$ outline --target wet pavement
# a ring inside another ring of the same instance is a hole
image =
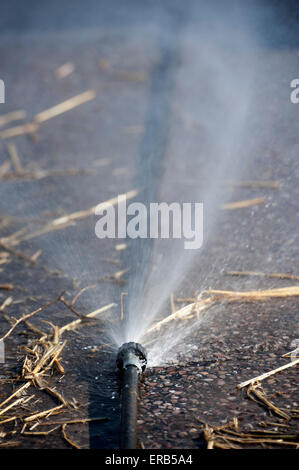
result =
[[[138,2],[88,2],[52,2],[46,6],[32,0],[23,6],[15,2],[3,3],[1,10],[0,78],[6,83],[6,103],[1,105],[1,115],[19,109],[26,110],[26,123],[37,113],[89,89],[96,90],[96,98],[43,124],[35,136],[25,135],[0,142],[0,168],[9,158],[7,142],[15,143],[23,167],[31,170],[67,170],[65,175],[51,175],[43,179],[0,179],[0,237],[6,237],[29,226],[35,230],[56,217],[92,207],[102,201],[149,183],[148,200],[170,176],[172,183],[168,195],[180,194],[178,200],[209,184],[209,174],[218,164],[225,180],[265,180],[278,181],[280,189],[236,187],[225,192],[231,202],[264,196],[267,203],[233,211],[218,211],[216,224],[199,256],[184,275],[174,297],[189,297],[206,288],[246,291],[295,285],[299,281],[253,277],[233,277],[226,274],[227,270],[274,272],[298,274],[298,135],[296,127],[298,108],[290,102],[290,81],[296,77],[299,41],[293,9],[278,3],[260,2],[261,6],[250,17],[249,32],[256,27],[257,40],[251,50],[255,66],[249,112],[238,160],[241,170],[233,171],[234,161],[230,159],[227,168],[216,159],[213,167],[213,152],[221,152],[224,139],[219,129],[207,137],[211,130],[200,111],[206,109],[205,95],[208,91],[208,77],[211,72],[211,85],[218,85],[206,56],[197,28],[197,20],[206,35],[205,19],[216,35],[208,43],[217,48],[220,16],[216,18],[209,8],[202,10],[193,1],[189,12],[177,2],[154,2],[146,6]],[[281,358],[299,336],[296,297],[259,302],[218,303],[210,308],[204,322],[183,340],[176,363],[163,367],[148,367],[140,387],[139,438],[145,448],[204,448],[202,421],[219,427],[237,417],[242,431],[262,428],[261,422],[275,423],[269,429],[279,429],[285,422],[235,388],[238,383],[284,364],[289,360]],[[13,283],[12,291],[0,290],[0,305],[10,295],[14,300],[1,312],[0,325],[3,334],[8,330],[7,318],[30,312],[63,292],[69,302],[85,286],[96,285],[77,300],[76,309],[83,314],[115,301],[111,316],[119,317],[119,295],[131,285],[130,274],[140,262],[124,251],[116,251],[117,240],[98,240],[94,234],[95,219],[93,215],[63,230],[50,232],[23,242],[13,248],[29,256],[42,249],[35,266],[13,254],[0,254],[0,284]],[[119,444],[119,387],[115,359],[116,348],[92,351],[108,341],[103,331],[106,325],[104,321],[63,334],[67,341],[61,360],[66,372],[64,376],[52,375],[50,379],[67,401],[75,400],[76,406],[67,409],[60,419],[103,417],[108,421],[68,425],[68,435],[80,448],[117,448]],[[6,341],[6,362],[1,365],[1,402],[19,384],[8,380],[20,376],[25,347],[37,336],[22,323]],[[294,367],[262,382],[267,394],[279,408],[298,410],[298,374]],[[3,440],[4,445],[22,448],[70,448],[59,429],[46,436],[20,435],[21,420],[5,424],[5,432],[18,431]],[[43,320],[62,326],[77,317],[62,304],[54,304],[31,321],[42,330],[51,328]],[[35,399],[19,411],[22,416],[56,406],[56,399],[34,388]],[[74,72],[62,79],[57,78],[55,70],[67,61],[74,64]],[[126,268],[132,263],[123,285],[110,278],[116,272]],[[287,423],[286,432],[298,433],[298,422],[293,418]],[[143,163],[150,152],[154,155],[148,166]],[[220,113],[220,123],[225,131],[225,114]],[[70,168],[82,172],[74,175],[66,174]],[[247,68],[238,69],[244,79]],[[192,60],[198,44],[200,54]],[[209,156],[210,141],[216,142]],[[223,49],[233,47],[229,39]],[[201,88],[197,72],[205,85]],[[211,166],[204,164],[211,158]]]

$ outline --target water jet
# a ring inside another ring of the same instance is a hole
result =
[[[137,415],[138,387],[139,378],[146,368],[147,360],[147,355],[146,351],[139,343],[129,342],[130,343],[125,343],[119,348],[117,356],[116,363],[121,375],[121,414],[120,437],[120,449],[136,449],[137,445],[136,423]]]

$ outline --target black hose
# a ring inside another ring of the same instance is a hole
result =
[[[123,372],[122,384],[121,411],[120,447],[122,449],[136,449],[137,445],[136,425],[137,415],[138,384],[138,371],[137,367],[133,365],[129,365]]]
[[[117,365],[121,373],[121,419],[120,442],[121,449],[136,449],[137,445],[137,436],[136,431],[137,413],[138,391],[138,382],[140,374],[146,369],[147,357],[145,349],[139,343],[130,342],[122,345],[118,352],[117,359]]]

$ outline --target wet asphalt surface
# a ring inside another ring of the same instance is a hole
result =
[[[184,78],[193,71],[188,54],[188,34],[207,17],[213,26],[214,15],[205,10],[203,18],[199,7],[192,6],[193,16],[176,2],[153,2],[151,6],[132,1],[127,4],[106,2],[52,2],[48,5],[32,1],[25,6],[17,2],[3,3],[1,17],[0,74],[6,85],[6,103],[1,106],[1,114],[24,108],[28,123],[35,114],[88,89],[97,90],[96,99],[45,123],[38,132],[37,140],[24,135],[10,140],[16,144],[23,165],[38,170],[75,168],[92,170],[92,174],[52,177],[31,181],[0,181],[1,221],[8,215],[13,219],[1,226],[1,238],[29,224],[39,224],[64,214],[85,209],[150,181],[147,197],[151,198],[159,184],[160,165],[167,164],[167,149],[174,153],[174,163],[190,170],[181,183],[187,192],[200,185],[200,161],[206,157],[200,148],[203,131],[200,113],[191,103],[198,103],[196,80],[183,87]],[[233,201],[261,197],[266,197],[266,204],[219,214],[217,227],[210,236],[200,256],[182,280],[176,295],[187,297],[205,288],[236,290],[256,290],[294,285],[296,281],[249,277],[232,277],[224,274],[228,270],[298,273],[298,134],[296,125],[299,108],[289,102],[290,83],[298,71],[299,36],[296,32],[296,10],[292,3],[288,7],[264,2],[257,17],[256,65],[250,115],[242,152],[243,180],[272,180],[280,182],[280,190],[235,188],[226,195]],[[237,391],[236,384],[286,363],[280,356],[291,349],[291,343],[299,337],[296,298],[247,303],[220,303],[211,308],[204,323],[185,339],[176,364],[146,370],[140,389],[139,437],[145,448],[202,448],[201,426],[197,419],[219,426],[237,416],[242,430],[256,429],[261,421],[281,422],[261,406],[247,399],[245,392]],[[13,283],[13,303],[4,310],[7,315],[17,316],[28,312],[64,291],[70,301],[81,288],[126,267],[128,262],[139,263],[124,252],[115,250],[116,240],[97,240],[94,234],[95,217],[90,217],[72,227],[23,242],[17,248],[30,256],[40,248],[42,252],[35,267],[12,255],[1,267],[0,283]],[[67,344],[61,359],[67,373],[57,386],[66,399],[76,399],[81,417],[107,416],[108,421],[72,426],[68,433],[81,448],[118,448],[120,402],[114,349],[91,353],[91,348],[105,343],[101,323],[66,334]],[[1,400],[13,387],[5,379],[18,375],[24,355],[20,346],[29,342],[33,334],[21,325],[6,343],[6,363],[1,366]],[[278,406],[298,409],[298,378],[295,367],[265,381],[265,390]],[[120,292],[127,287],[102,280],[92,292],[80,298],[76,308],[85,313],[111,302],[117,302],[114,312],[118,316]],[[19,448],[69,448],[58,431],[46,437],[14,436]],[[43,328],[43,319],[61,326],[75,318],[65,307],[54,305],[39,315],[35,324]],[[74,72],[63,79],[56,79],[55,69],[69,60],[75,64]],[[55,400],[36,390],[38,411],[55,405]],[[0,141],[0,165],[8,159],[6,141]],[[147,167],[142,165],[148,148],[156,156]],[[298,432],[297,420],[292,420],[287,431]],[[0,317],[1,331],[6,332],[7,321]],[[6,299],[8,292],[0,291],[0,303]],[[189,143],[185,146],[175,144],[184,139]],[[130,286],[130,273],[123,277]],[[72,417],[72,409],[64,417]]]

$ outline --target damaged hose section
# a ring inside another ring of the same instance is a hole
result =
[[[145,349],[140,344],[131,342],[122,345],[118,351],[117,360],[117,365],[121,373],[121,420],[120,443],[120,447],[123,449],[136,449],[137,445],[136,425],[137,415],[138,385],[138,380],[141,373],[145,370],[147,362],[147,357]]]

